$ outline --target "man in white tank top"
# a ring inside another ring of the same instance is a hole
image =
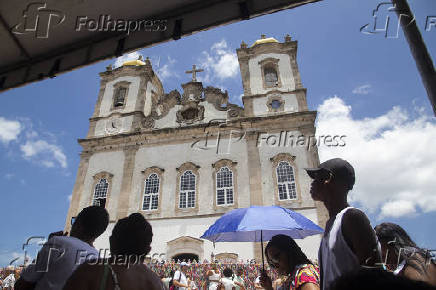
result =
[[[314,200],[323,202],[329,213],[329,217],[321,243],[318,256],[319,260],[321,277],[321,290],[329,290],[335,280],[343,275],[357,271],[362,267],[372,267],[381,265],[381,257],[376,236],[374,231],[366,215],[361,211],[348,205],[347,198],[348,192],[353,188],[355,180],[354,168],[346,161],[339,158],[335,158],[321,163],[318,168],[310,169],[306,169],[307,173],[313,180],[310,191],[311,195]]]

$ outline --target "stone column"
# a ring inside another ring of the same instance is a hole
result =
[[[260,158],[259,151],[257,145],[257,132],[251,132],[246,134],[247,154],[247,162],[249,179],[250,201],[250,205],[256,205],[261,206],[263,205],[262,182],[262,176]],[[253,243],[253,256],[257,263],[261,263],[261,248],[260,243]]]
[[[138,150],[138,146],[129,146],[124,149],[125,158],[123,170],[123,174],[120,192],[118,201],[117,220],[125,217],[128,215],[129,205],[129,200],[132,193],[131,188],[132,190],[132,183],[133,173],[135,162],[135,157]]]
[[[78,212],[79,214],[80,198],[82,197],[85,178],[88,170],[89,165],[89,161],[91,154],[83,152],[81,154],[81,159],[79,164],[78,171],[72,194],[72,197],[66,220],[65,231],[70,231],[71,227],[71,218],[77,216]]]
[[[260,206],[263,205],[262,182],[262,176],[260,158],[259,151],[257,145],[257,132],[250,132],[246,134],[247,154],[247,163],[249,179],[250,201],[250,205],[256,205]]]

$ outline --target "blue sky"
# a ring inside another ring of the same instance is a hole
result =
[[[436,122],[409,48],[401,30],[398,38],[385,38],[383,34],[366,34],[359,31],[361,27],[373,21],[372,12],[380,2],[371,0],[329,0],[221,27],[138,51],[143,56],[149,56],[164,85],[166,92],[175,89],[181,90],[180,84],[190,80],[184,72],[196,64],[206,70],[198,76],[205,84],[226,89],[234,102],[240,104],[242,86],[235,52],[242,40],[250,45],[263,34],[281,41],[288,32],[299,43],[297,59],[303,84],[308,89],[307,96],[309,109],[319,111],[317,123],[318,133],[344,132],[349,135],[348,144],[340,150],[320,147],[321,161],[336,155],[346,158],[356,167],[357,183],[349,198],[352,204],[362,207],[369,215],[373,225],[386,221],[392,221],[404,227],[420,246],[436,249],[436,232],[431,230],[436,217],[435,180],[436,169],[433,137],[436,137]],[[99,87],[99,74],[107,65],[116,63],[115,58],[53,78],[1,93],[0,120],[0,172],[2,236],[0,243],[0,267],[18,254],[25,239],[31,235],[46,235],[50,232],[63,229],[79,161],[80,148],[76,139],[86,137],[89,124],[88,119],[93,113]],[[432,0],[409,0],[431,55],[436,58],[436,26],[425,32],[426,16],[436,16],[436,2]]]

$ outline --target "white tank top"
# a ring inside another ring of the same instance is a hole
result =
[[[343,275],[350,272],[360,270],[360,264],[356,255],[352,251],[345,240],[341,229],[343,216],[348,209],[353,207],[347,207],[337,214],[329,232],[325,232],[321,242],[319,253],[319,261],[321,268],[322,290],[329,290],[334,280]]]

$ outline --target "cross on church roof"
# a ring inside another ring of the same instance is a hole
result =
[[[192,70],[184,72],[188,74],[192,73],[192,82],[196,82],[197,81],[196,77],[196,73],[198,72],[202,72],[205,70],[201,69],[196,69],[196,65],[194,64],[192,68]]]

